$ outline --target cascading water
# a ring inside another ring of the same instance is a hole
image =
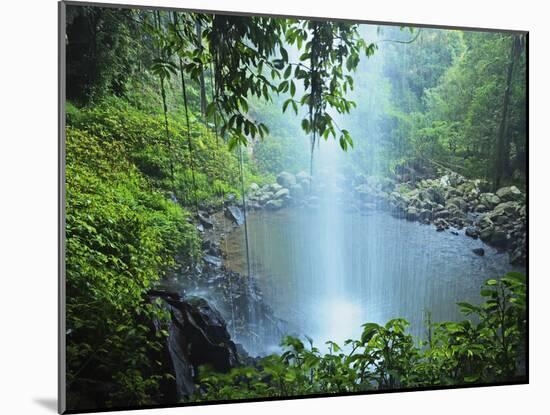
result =
[[[480,302],[479,289],[486,279],[500,276],[510,271],[523,269],[509,264],[507,255],[464,235],[464,231],[436,232],[434,227],[392,216],[385,205],[376,200],[368,202],[373,208],[359,210],[355,180],[361,175],[383,176],[385,162],[384,127],[388,120],[389,87],[387,78],[383,77],[384,50],[378,50],[374,56],[362,62],[355,76],[356,90],[349,95],[361,105],[363,117],[351,113],[337,118],[338,125],[349,130],[355,142],[355,148],[343,153],[336,140],[321,140],[315,147],[313,175],[307,201],[287,206],[280,210],[261,209],[247,213],[246,229],[242,226],[226,237],[226,267],[250,277],[251,287],[256,281],[263,294],[262,301],[273,309],[275,315],[288,323],[285,333],[311,337],[317,347],[324,348],[326,341],[331,340],[341,344],[348,338],[358,338],[365,322],[384,323],[391,319],[401,317],[411,322],[410,332],[421,338],[425,333],[425,317],[429,313],[432,321],[449,321],[463,318],[456,305],[457,301]],[[281,340],[260,315],[250,315],[255,338],[238,338],[254,355],[271,353]],[[304,148],[307,137],[297,135],[296,148]],[[483,247],[486,255],[482,259],[471,251]],[[376,36],[372,28],[365,38]],[[301,170],[309,170],[305,164]]]
[[[384,323],[392,318],[403,317],[411,322],[411,332],[419,337],[424,334],[424,319],[426,312],[430,311],[433,321],[455,320],[461,317],[456,306],[457,301],[479,301],[479,288],[485,280],[519,268],[509,265],[507,255],[486,246],[480,241],[447,232],[435,232],[433,227],[396,218],[383,211],[375,212],[370,215],[347,211],[345,207],[329,201],[334,195],[327,186],[325,207],[320,199],[317,209],[289,208],[275,212],[261,211],[249,214],[248,222],[252,276],[257,279],[266,303],[270,304],[276,315],[289,323],[290,334],[311,336],[318,347],[331,340],[341,343],[348,338],[360,335],[362,323],[369,322]],[[235,257],[239,251],[244,255],[241,228],[229,236],[228,243]],[[262,346],[265,354],[276,345],[276,341],[272,338]],[[485,247],[485,255],[482,259],[471,252],[473,248]],[[239,270],[239,262],[228,261],[228,266]]]
[[[403,317],[411,323],[410,332],[421,338],[425,333],[425,316],[429,311],[432,321],[448,321],[462,318],[456,305],[458,301],[479,302],[479,288],[486,279],[496,277],[513,270],[524,271],[508,264],[508,256],[471,238],[450,232],[435,232],[434,227],[394,217],[381,205],[369,211],[357,209],[349,167],[350,153],[343,153],[335,141],[322,141],[316,151],[314,177],[311,184],[311,192],[306,205],[292,206],[276,211],[264,210],[248,212],[247,223],[249,253],[247,261],[244,227],[241,227],[227,237],[227,245],[231,254],[226,266],[245,275],[250,270],[251,279],[257,281],[263,293],[263,300],[273,308],[275,315],[289,323],[287,334],[311,336],[316,347],[325,348],[325,342],[331,340],[341,344],[347,339],[360,337],[362,323],[371,322],[384,323],[392,318]],[[272,352],[280,339],[260,331],[261,344],[256,338],[251,346],[256,355]],[[486,255],[481,259],[471,251],[482,246]],[[261,321],[253,321],[255,327],[269,326]]]

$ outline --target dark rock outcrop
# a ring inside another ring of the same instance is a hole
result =
[[[203,212],[199,212],[198,214],[198,218],[200,223],[204,228],[205,229],[212,229],[214,225],[211,219],[207,213]]]
[[[241,226],[244,222],[244,215],[241,209],[238,207],[234,205],[230,205],[225,208],[225,209],[224,213],[227,218],[233,221],[236,225]]]
[[[213,268],[218,268],[222,266],[223,262],[222,258],[217,256],[211,255],[204,255],[203,257],[203,261],[208,265]]]
[[[153,301],[158,298],[162,300],[161,306],[165,308],[170,314],[170,319],[168,323],[158,321],[154,324],[160,330],[167,324],[168,337],[164,346],[165,350],[164,357],[169,361],[163,362],[166,367],[171,367],[176,381],[170,385],[165,385],[164,396],[173,397],[177,400],[166,403],[174,403],[193,394],[195,390],[195,383],[199,367],[206,365],[219,372],[224,373],[240,365],[237,349],[230,336],[223,319],[218,311],[201,298],[197,297],[184,297],[178,293],[161,290],[151,290],[148,297]]]

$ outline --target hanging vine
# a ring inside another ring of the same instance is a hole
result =
[[[348,130],[340,128],[330,114],[330,109],[340,114],[347,113],[356,106],[355,102],[345,98],[346,94],[353,89],[353,80],[351,73],[356,70],[360,59],[360,54],[363,50],[366,56],[371,56],[376,48],[375,43],[367,44],[359,35],[356,25],[340,22],[323,22],[311,20],[292,25],[286,33],[286,39],[289,44],[296,45],[300,51],[305,43],[304,52],[300,55],[298,63],[289,63],[284,73],[285,80],[279,85],[279,92],[290,92],[291,97],[283,103],[283,112],[291,105],[297,115],[299,106],[308,106],[308,117],[302,119],[301,125],[303,130],[310,135],[311,144],[310,151],[310,172],[313,173],[313,156],[315,145],[319,137],[327,139],[331,136],[338,139],[343,151],[354,145]],[[296,96],[296,87],[295,80],[302,82],[304,93],[299,100]]]
[[[181,78],[182,94],[186,123],[187,141],[192,181],[194,196],[194,203],[197,216],[199,212],[199,206],[197,194],[197,189],[195,173],[195,168],[194,153],[190,129],[189,112],[187,94],[182,55],[185,55],[186,50],[183,36],[177,36],[177,38],[180,42],[177,49],[178,53],[179,69]],[[173,12],[174,33],[176,34],[180,33],[178,27],[177,13]]]
[[[166,42],[166,37],[163,29],[162,29],[160,12],[158,10],[153,12],[154,24],[154,37],[157,47],[157,58],[153,61],[152,70],[159,78],[160,84],[160,90],[163,107],[164,124],[166,140],[169,153],[168,157],[172,191],[175,196],[175,179],[173,158],[172,142],[169,131],[168,110],[166,96],[165,79],[169,79],[171,73],[175,73],[174,65],[170,63],[171,49],[170,44]]]

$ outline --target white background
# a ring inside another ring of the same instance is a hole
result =
[[[2,107],[0,113],[0,303],[0,414],[51,414],[55,412],[57,381],[57,218],[56,179],[57,167],[57,0],[4,0],[1,7],[2,15],[0,27],[0,95]],[[530,30],[530,203],[531,385],[519,386],[286,401],[144,411],[139,413],[237,414],[326,413],[366,413],[479,414],[546,413],[549,393],[549,312],[550,278],[543,263],[548,241],[548,159],[550,110],[547,105],[549,66],[549,14],[542,1],[474,0],[433,1],[417,0],[335,0],[322,2],[318,0],[171,0],[127,1],[132,3],[181,7],[359,19]]]

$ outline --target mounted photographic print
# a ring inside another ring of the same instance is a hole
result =
[[[60,411],[69,413],[508,384],[528,383],[527,257],[528,32],[369,22],[310,17],[276,16],[76,2],[60,2]]]

